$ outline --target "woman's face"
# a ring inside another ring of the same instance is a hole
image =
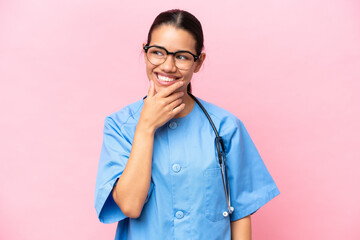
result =
[[[167,59],[160,65],[154,65],[149,62],[145,56],[146,70],[149,80],[154,82],[155,91],[158,92],[166,88],[174,83],[179,81],[183,81],[184,83],[183,87],[176,91],[182,91],[186,93],[187,87],[191,80],[193,73],[199,71],[200,68],[205,57],[205,54],[202,55],[193,65],[190,69],[186,70],[181,70],[176,67],[173,55],[168,55]],[[194,54],[196,54],[195,46],[196,42],[194,38],[190,33],[185,30],[176,28],[171,25],[162,25],[153,30],[151,37],[151,41],[148,45],[155,45],[163,47],[170,52],[175,52],[180,50],[184,50],[189,51]]]

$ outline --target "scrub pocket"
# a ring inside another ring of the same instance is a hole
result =
[[[224,217],[223,214],[227,209],[227,204],[223,184],[222,180],[222,176],[220,167],[216,168],[206,169],[204,173],[205,181],[205,198],[206,204],[205,202],[206,207],[205,212],[206,218],[214,222],[222,220],[227,218],[230,216]]]

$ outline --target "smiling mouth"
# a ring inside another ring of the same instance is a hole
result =
[[[181,79],[181,77],[169,76],[165,76],[158,73],[155,73],[155,76],[156,80],[160,85],[165,86],[169,86],[177,82],[177,80]]]
[[[172,82],[177,80],[178,79],[180,78],[174,77],[170,77],[161,75],[158,73],[156,73],[157,78],[161,81],[166,82]]]

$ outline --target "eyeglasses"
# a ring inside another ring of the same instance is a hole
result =
[[[191,68],[195,62],[199,59],[200,55],[195,55],[191,52],[182,50],[174,52],[170,52],[166,49],[165,48],[160,46],[153,45],[151,46],[144,46],[143,48],[146,54],[146,56],[149,62],[154,65],[160,65],[165,62],[169,54],[173,55],[175,62],[176,67],[182,70],[187,70]]]

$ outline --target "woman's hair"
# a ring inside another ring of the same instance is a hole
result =
[[[203,49],[203,43],[204,41],[202,27],[200,22],[195,16],[190,13],[186,11],[177,9],[172,9],[174,10],[169,10],[161,13],[157,16],[151,26],[148,34],[147,45],[149,45],[151,41],[151,35],[154,29],[160,26],[165,25],[171,25],[177,28],[185,30],[189,32],[194,38],[196,42],[195,49],[197,55],[200,55]],[[191,93],[191,83],[188,84],[187,91]]]

